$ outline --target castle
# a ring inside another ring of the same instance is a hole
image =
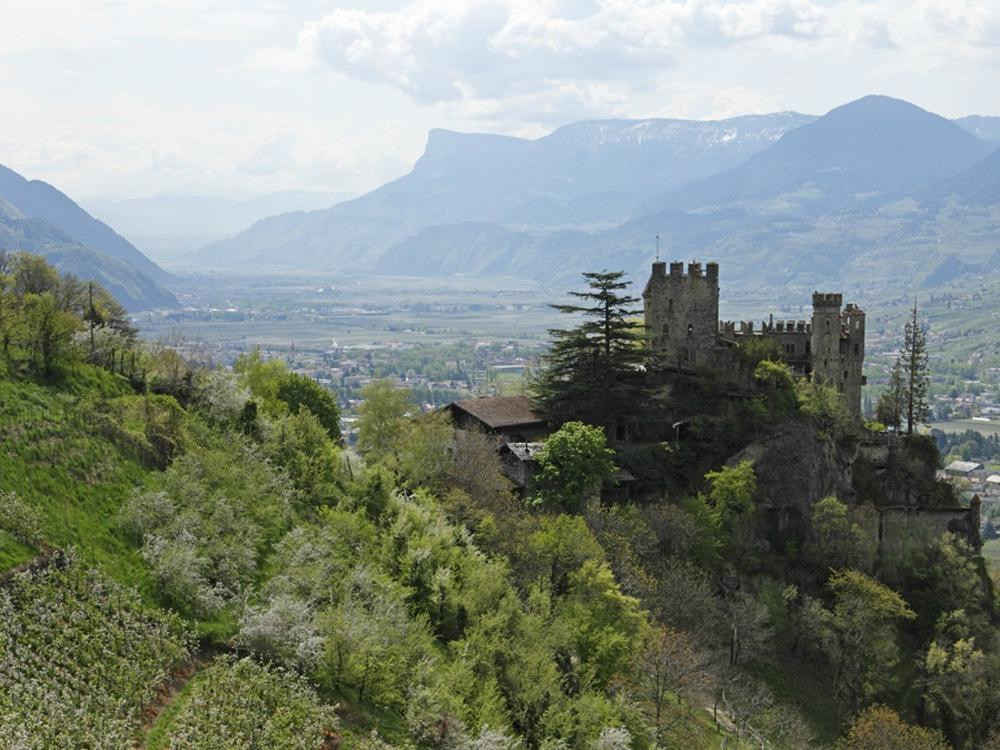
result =
[[[777,344],[784,359],[796,374],[827,383],[839,389],[853,412],[860,415],[865,337],[865,312],[851,303],[842,309],[842,294],[814,292],[812,299],[813,308],[811,320],[764,321],[757,327],[753,321],[719,322],[719,267],[717,263],[689,263],[685,274],[683,262],[666,263],[657,261],[652,264],[652,272],[643,293],[645,326],[653,349],[661,355],[667,366],[687,371],[707,366],[724,372],[729,369],[736,346],[752,337],[772,340]]]

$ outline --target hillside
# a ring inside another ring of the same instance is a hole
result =
[[[569,125],[535,141],[492,135],[431,131],[425,151],[410,173],[366,195],[322,211],[286,214],[265,219],[233,238],[210,245],[196,255],[202,265],[248,263],[321,268],[371,269],[386,249],[431,226],[467,222],[495,223],[516,228],[546,228],[610,226],[626,218],[639,201],[666,185],[676,185],[734,165],[773,142],[786,131],[813,119],[793,112],[704,122],[663,120],[586,122]]]
[[[373,456],[363,463],[337,447],[337,405],[323,389],[277,363],[249,357],[236,373],[188,370],[174,352],[134,348],[124,357],[125,340],[100,329],[96,356],[73,337],[61,336],[57,357],[39,362],[32,352],[36,321],[1,319],[10,343],[0,355],[0,477],[0,746],[43,750],[72,744],[112,750],[142,747],[437,748],[445,735],[454,747],[474,749],[562,738],[567,747],[585,748],[602,736],[648,747],[646,720],[618,700],[611,680],[624,673],[648,626],[646,612],[617,585],[598,543],[579,517],[515,515],[502,523],[519,523],[526,544],[507,549],[484,531],[474,537],[450,509],[461,493],[414,480],[429,454],[407,453],[409,484]],[[659,708],[673,719],[662,729],[665,742],[710,750],[727,732],[680,695]],[[489,445],[479,440],[458,451],[472,461],[463,475],[479,501],[500,511],[511,501]],[[16,275],[38,270],[24,259],[2,294],[3,309],[24,310],[39,302]],[[109,363],[114,372],[85,362],[87,358]],[[404,419],[393,417],[388,426],[407,429]]]
[[[76,274],[82,279],[99,281],[130,309],[135,310],[176,305],[176,298],[160,285],[169,277],[163,271],[126,240],[105,224],[93,218],[63,193],[46,183],[37,180],[29,181],[11,170],[0,166],[0,250],[25,250],[45,255],[63,271]]]
[[[819,119],[785,134],[772,146],[736,168],[650,200],[640,207],[640,214],[662,208],[709,209],[737,205],[774,213],[817,214],[883,204],[893,199],[923,189],[935,181],[958,173],[990,153],[991,147],[956,124],[903,101],[880,96],[869,96],[834,109]]]
[[[972,115],[957,119],[955,122],[972,134],[984,141],[993,142],[1000,142],[1000,117],[994,116],[986,116]]]
[[[961,172],[937,183],[923,196],[927,202],[938,202],[950,200],[958,204],[979,207],[1000,205],[1000,146],[990,155]]]
[[[721,262],[728,286],[736,290],[770,288],[792,295],[806,293],[823,284],[841,286],[856,296],[936,283],[941,277],[934,270],[946,266],[950,272],[997,272],[994,237],[1000,221],[1000,196],[994,188],[998,171],[995,151],[952,123],[903,102],[876,97],[853,102],[789,133],[741,166],[645,203],[643,211],[675,200],[683,207],[654,211],[610,229],[553,232],[513,230],[477,222],[429,228],[389,248],[376,266],[382,273],[518,275],[564,284],[573,266],[626,268],[638,282],[646,277],[656,234],[675,257],[711,259]]]
[[[72,744],[105,748],[253,747],[436,750],[618,750],[830,747],[838,736],[890,733],[907,747],[975,747],[998,726],[996,603],[969,530],[927,535],[888,525],[881,545],[871,532],[902,501],[967,520],[948,487],[935,482],[937,451],[929,439],[871,433],[850,416],[832,388],[794,378],[780,361],[758,359],[753,397],[729,397],[711,373],[675,377],[668,401],[643,386],[634,406],[649,415],[697,413],[679,443],[608,441],[600,428],[572,421],[549,435],[540,453],[537,494],[515,495],[502,470],[496,442],[479,431],[457,430],[443,411],[411,417],[410,395],[386,380],[365,387],[356,450],[340,447],[337,400],[317,383],[254,351],[229,371],[192,369],[172,350],[146,348],[101,324],[94,350],[66,330],[43,359],[32,345],[46,321],[22,313],[54,296],[25,289],[23,275],[40,269],[22,255],[0,300],[20,317],[0,320],[10,338],[0,361],[0,477],[0,746],[39,749]],[[612,477],[620,465],[637,481],[633,499],[602,494],[600,476]],[[62,310],[82,327],[78,311]]]

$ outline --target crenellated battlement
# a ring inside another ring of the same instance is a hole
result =
[[[701,278],[718,281],[719,268],[718,263],[712,262],[706,264],[703,270],[701,262],[693,261],[688,264],[686,274],[683,262],[670,262],[669,267],[669,277],[673,279],[684,278]],[[667,266],[665,262],[657,261],[652,264],[652,276],[660,279],[667,278]]]
[[[810,321],[802,320],[780,320],[776,321],[772,320],[756,322],[751,320],[725,321],[720,322],[720,334],[731,336],[778,333],[812,334],[812,325]]]
[[[718,316],[719,298],[719,265],[715,261],[703,264],[695,260],[687,264],[677,261],[667,263],[656,261],[643,293],[646,328],[650,346],[659,352],[671,367],[689,370],[707,366],[725,369],[734,355],[733,346],[749,337],[770,338],[775,342],[781,355],[797,374],[831,384],[844,393],[853,410],[860,413],[865,337],[865,312],[853,303],[843,307],[842,293],[814,292],[812,318],[754,321],[720,321]]]
[[[814,292],[812,296],[812,304],[814,308],[821,307],[825,308],[830,307],[836,307],[839,311],[842,304],[843,298],[841,293],[826,293]]]

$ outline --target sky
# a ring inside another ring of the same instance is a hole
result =
[[[817,114],[872,92],[899,97],[948,117],[1000,113],[1000,3],[996,0],[423,0],[401,1],[233,0],[0,0],[0,162],[30,178],[45,179],[76,198],[135,198],[163,194],[243,197],[287,189],[362,193],[407,172],[422,151],[431,127],[535,137],[580,119],[667,117],[703,119],[786,110]]]

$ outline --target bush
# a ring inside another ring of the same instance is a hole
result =
[[[616,470],[613,460],[614,452],[608,448],[603,430],[580,422],[568,422],[547,439],[536,457],[540,470],[537,476],[540,491],[534,500],[535,504],[561,507],[572,510],[582,507],[585,502],[599,494],[602,484],[610,478]]]
[[[43,540],[39,515],[34,509],[19,499],[15,492],[6,492],[0,491],[0,529],[7,531],[17,540],[28,546],[36,548],[40,547]]]
[[[341,434],[339,425],[340,411],[335,399],[332,394],[313,379],[296,373],[288,373],[277,382],[276,397],[288,406],[289,411],[294,414],[304,407],[313,414],[331,439],[338,440]]]

